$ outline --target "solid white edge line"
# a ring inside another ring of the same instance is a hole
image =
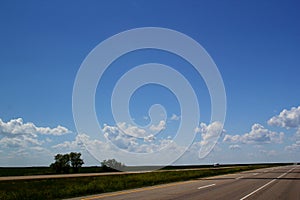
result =
[[[234,179],[236,179],[237,180],[243,178],[245,176],[241,176]]]
[[[241,200],[243,200],[247,198],[257,192],[270,184],[276,180],[277,179],[274,179],[272,180],[266,184],[264,185],[252,192],[240,199]]]
[[[260,190],[267,186],[275,181],[279,178],[283,177],[284,176],[296,168],[297,167],[293,168],[282,174],[276,178],[267,183],[254,191],[245,196],[240,199],[241,200],[243,200],[247,198]]]
[[[209,185],[203,186],[196,188],[198,189],[202,189],[206,188],[217,185],[215,184],[211,184]]]

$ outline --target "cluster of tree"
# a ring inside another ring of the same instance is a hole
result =
[[[59,154],[55,155],[54,160],[56,161],[49,166],[57,172],[55,173],[69,173],[71,168],[73,170],[71,171],[75,173],[78,172],[80,167],[84,164],[84,161],[79,157],[81,157],[81,153],[72,152],[68,154]]]
[[[117,161],[114,159],[107,159],[109,160],[105,160],[101,162],[101,166],[104,171],[113,171],[118,170],[116,171],[121,171],[126,167],[125,164],[122,163]]]

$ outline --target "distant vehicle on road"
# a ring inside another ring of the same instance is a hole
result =
[[[221,165],[218,163],[214,163],[213,166],[215,167],[219,167]]]

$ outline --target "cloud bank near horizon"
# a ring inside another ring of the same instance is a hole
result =
[[[208,142],[222,132],[221,138],[218,143],[217,146],[209,157],[214,156],[214,152],[221,152],[227,149],[235,153],[243,154],[243,148],[252,148],[253,152],[258,149],[258,153],[264,154],[269,157],[276,155],[281,152],[287,155],[291,154],[296,155],[300,150],[300,139],[299,135],[300,125],[300,106],[288,109],[284,109],[277,115],[270,118],[267,123],[270,127],[266,127],[258,123],[253,124],[249,132],[242,134],[228,134],[225,129],[221,129],[222,124],[213,121],[211,124],[200,123],[194,132],[199,136],[184,155],[181,161],[190,164],[202,162],[199,160],[195,159],[200,147]],[[42,127],[30,122],[24,122],[22,118],[17,118],[5,122],[0,118],[0,153],[2,157],[0,161],[0,165],[7,163],[18,163],[18,160],[21,156],[20,163],[26,158],[34,163],[38,157],[44,157],[44,164],[47,165],[52,161],[52,157],[57,153],[72,151],[84,151],[83,141],[95,148],[111,148],[104,142],[90,137],[86,134],[77,134],[65,127],[60,125],[53,128],[49,127]],[[104,125],[102,130],[106,139],[114,142],[118,145],[138,153],[144,153],[156,151],[163,147],[172,143],[174,152],[178,151],[183,148],[179,145],[174,143],[170,137],[162,138],[158,138],[154,135],[140,128],[124,123],[120,123],[115,126]],[[167,129],[168,123],[163,121],[149,129],[154,131]],[[294,131],[293,135],[285,133],[284,130]],[[283,129],[282,131],[274,131],[271,127]],[[254,156],[251,152],[243,156]],[[125,134],[120,130],[124,130],[131,134]],[[173,120],[179,120],[179,118],[172,116]],[[142,139],[142,143],[138,143],[138,139]],[[72,137],[66,138],[67,134]],[[46,157],[49,161],[45,162]],[[272,149],[276,144],[276,148]]]

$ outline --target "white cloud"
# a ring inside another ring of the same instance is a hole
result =
[[[89,139],[89,136],[85,134],[78,134],[75,138],[75,140],[71,141],[66,141],[62,143],[58,144],[52,146],[52,148],[59,149],[76,150],[81,149],[79,148],[83,148],[83,142],[82,142],[83,140],[86,141]]]
[[[63,135],[69,133],[71,133],[71,131],[66,128],[62,126],[58,125],[56,128],[42,127],[37,127],[36,131],[38,132],[36,133],[39,133],[47,135]]]
[[[162,120],[156,125],[152,125],[147,129],[142,129],[135,126],[129,125],[125,123],[121,123],[116,126],[111,126],[104,124],[103,128],[102,130],[107,141],[110,141],[118,147],[123,148],[121,149],[126,149],[132,152],[145,153],[153,152],[163,148],[168,145],[172,142],[172,138],[162,139],[157,140],[155,136],[156,132],[166,129],[166,122]]]
[[[226,132],[223,128],[223,124],[221,122],[215,121],[208,125],[207,125],[204,123],[200,123],[199,128],[198,126],[195,130],[195,133],[200,133],[200,134],[202,138],[200,142],[199,143],[201,146],[199,153],[199,158],[201,158],[201,159],[207,156],[212,150],[217,150],[213,148],[217,147],[215,146],[220,136]]]
[[[197,133],[200,133],[202,138],[201,145],[206,145],[210,140],[214,140],[219,138],[218,137],[226,132],[223,128],[223,126],[221,122],[215,121],[217,122],[210,123],[212,124],[207,125],[204,123],[200,123],[200,126],[195,129],[196,134]]]
[[[242,139],[240,139],[244,136],[238,135],[225,135],[224,139],[222,140],[225,142],[236,143],[241,142]]]
[[[152,142],[156,139],[154,135],[152,133],[151,135],[144,137],[144,141],[147,142]]]
[[[150,118],[147,116],[143,116],[144,121],[145,120],[148,120]]]
[[[80,134],[72,141],[66,141],[60,144],[53,146],[54,148],[66,151],[77,150],[81,148],[86,147],[89,152],[99,161],[106,159],[114,158],[120,161],[130,165],[135,165],[139,163],[142,165],[146,164],[142,162],[143,161],[135,160],[134,156],[128,158],[128,155],[124,155],[124,152],[133,152],[138,154],[141,153],[146,156],[148,153],[152,153],[157,152],[159,155],[159,151],[168,146],[168,153],[162,154],[160,155],[160,159],[164,160],[164,156],[168,161],[169,156],[178,152],[183,151],[183,148],[175,143],[170,139],[163,139],[150,143],[139,143],[135,141],[131,143],[129,142],[127,147],[122,149],[117,146],[113,140],[107,141],[103,141],[99,139],[90,138],[90,136],[85,134]],[[107,124],[104,128],[107,134],[111,134],[110,131],[114,131],[114,138],[118,138],[115,136],[122,133],[118,131],[118,127],[114,126],[107,126]],[[150,158],[147,162],[151,163],[151,162],[155,163],[157,161]],[[119,140],[130,140],[130,139],[122,137],[116,142],[120,142]],[[123,144],[129,141],[122,141]],[[111,142],[115,144],[116,145],[112,145]],[[147,139],[151,139],[150,137]]]
[[[282,132],[279,133],[271,131],[263,127],[262,125],[258,124],[254,124],[252,127],[250,132],[243,135],[225,135],[224,140],[222,141],[233,143],[241,143],[250,144],[269,143],[283,143],[284,133]]]
[[[118,127],[114,127],[117,128],[117,129],[111,130],[114,132],[118,129],[118,131],[120,131],[120,129],[126,134],[131,136],[139,138],[143,138],[147,136],[146,130],[139,128],[139,127],[128,124],[124,123],[126,122],[122,122],[117,124]],[[110,126],[104,125],[104,129],[106,129]]]
[[[38,127],[34,124],[30,122],[24,123],[22,118],[17,118],[19,119],[12,119],[8,122],[3,122],[0,118],[0,135],[9,136],[9,137],[19,135],[29,135],[36,136],[37,134],[54,135],[61,135],[66,134],[72,132],[66,128],[62,126],[57,126],[56,128],[44,127]]]
[[[180,118],[180,116],[178,116],[175,114],[173,114],[170,119],[174,121],[178,121]]]
[[[104,124],[104,126],[102,130],[104,134],[104,137],[108,140],[106,141],[110,141],[117,146],[122,149],[127,149],[131,148],[137,144],[137,140],[143,136],[146,137],[144,132],[142,132],[136,127],[120,123],[123,128],[127,128],[125,130],[125,132],[128,127],[128,131],[132,131],[130,134],[130,135],[123,132],[124,131],[117,126],[111,126]]]
[[[168,145],[167,141],[169,142],[173,140],[167,139],[156,140],[156,138],[152,131],[157,131],[165,129],[165,121],[161,121],[158,125],[150,127],[150,131],[146,131],[135,126],[128,125],[125,123],[121,123],[116,126],[111,126],[104,124],[103,128],[102,130],[107,141],[111,141],[114,144],[119,148],[127,150],[131,152],[142,153],[149,153],[157,151],[162,148]],[[129,132],[131,134],[125,134]]]
[[[279,154],[274,150],[265,150],[261,149],[263,150],[259,150],[260,153],[264,155],[271,156],[276,156]]]
[[[299,127],[296,132],[295,135],[296,137],[300,138],[300,127]]]
[[[40,146],[35,146],[33,147],[32,147],[29,149],[40,152],[46,151],[46,149]]]
[[[234,144],[235,145],[231,145],[230,144],[229,149],[234,150],[241,149],[240,145]]]
[[[163,120],[162,120],[156,125],[151,125],[150,128],[151,131],[159,132],[165,129],[166,129],[166,122]]]
[[[300,141],[297,141],[293,144],[285,147],[286,152],[287,151],[294,152],[295,151],[299,151],[300,149]]]
[[[289,129],[292,128],[300,128],[300,106],[298,107],[293,107],[289,110],[285,109],[278,115],[271,118],[268,122],[268,124],[273,126],[277,126]]]
[[[25,135],[20,135],[22,136],[12,137],[7,137],[7,136],[0,139],[0,144],[1,148],[25,148],[29,146],[30,145],[40,145],[44,142],[38,140],[35,138]]]
[[[156,125],[152,125],[148,128],[139,128],[138,126],[134,126],[130,124],[123,122],[118,123],[117,126],[109,126],[105,124],[103,129],[104,135],[107,139],[111,140],[112,139],[116,141],[118,140],[125,142],[125,146],[130,145],[128,144],[138,139],[144,139],[144,141],[152,141],[155,139],[154,134],[163,130],[166,128],[166,122],[162,120]]]
[[[38,127],[30,122],[24,123],[22,118],[17,119],[13,119],[7,122],[3,122],[0,118],[0,145],[1,151],[6,154],[0,160],[0,164],[6,166],[12,163],[23,166],[28,164],[33,165],[36,163],[40,163],[45,161],[52,153],[44,146],[52,140],[49,137],[56,135],[62,135],[70,132],[67,128],[60,126],[55,127],[57,128],[42,127]],[[48,137],[43,139],[39,138],[43,135],[47,135]]]

